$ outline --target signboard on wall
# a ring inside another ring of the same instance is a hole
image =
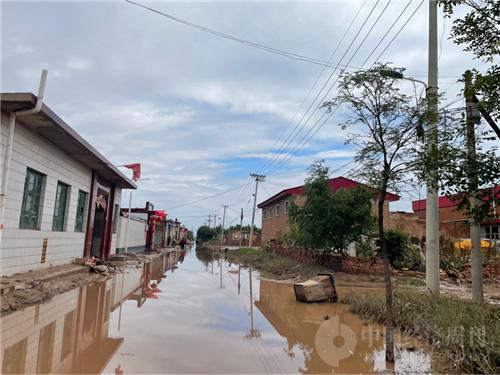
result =
[[[42,245],[41,262],[42,264],[45,263],[46,257],[47,248],[48,242],[48,238],[44,238],[43,241]]]

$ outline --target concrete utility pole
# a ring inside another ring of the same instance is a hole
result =
[[[241,208],[240,223],[240,232],[239,245],[240,249],[242,245],[242,234],[243,230],[242,226],[243,218],[243,208]]]
[[[209,213],[208,222],[208,226],[210,229],[211,225],[211,216]]]
[[[438,195],[438,177],[436,168],[433,161],[432,166],[433,170],[428,173],[427,180],[426,219],[426,284],[429,291],[435,296],[439,297],[439,284],[440,280],[439,265],[439,218]],[[427,151],[431,156],[432,161],[438,144],[438,46],[437,13],[437,0],[429,0],[429,29],[428,52],[428,83],[427,93],[429,124],[427,142]]]
[[[252,247],[253,235],[254,224],[256,207],[257,196],[258,188],[258,183],[264,181],[266,175],[250,174],[251,177],[255,179],[256,183],[255,188],[254,198],[253,209],[251,225],[250,232],[249,243],[249,247],[251,248]]]
[[[476,195],[478,190],[479,184],[475,166],[476,160],[476,148],[475,125],[480,123],[480,117],[474,99],[474,95],[472,83],[472,72],[468,70],[464,73],[465,83],[466,117],[467,150],[468,168],[467,172],[468,176],[471,212],[479,205],[478,199]],[[470,219],[470,233],[472,249],[471,254],[472,301],[476,303],[483,303],[482,262],[480,224],[472,216]]]
[[[223,205],[224,210],[223,212],[223,216],[221,228],[221,246],[223,245],[224,233],[224,228],[225,216],[227,207],[230,207],[227,205]]]
[[[217,216],[218,215],[214,214],[214,229],[216,229]]]

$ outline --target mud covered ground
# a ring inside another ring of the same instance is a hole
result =
[[[1,310],[0,315],[3,316],[32,305],[49,301],[52,297],[78,287],[84,283],[91,282],[105,276],[94,273],[90,273],[88,267],[84,267],[72,265],[63,265],[65,266],[50,267],[41,271],[28,272],[7,277],[2,277],[0,281],[2,289],[1,306]]]
[[[303,264],[291,259],[278,254],[265,252],[259,249],[251,249],[244,248],[236,250],[231,250],[225,253],[226,259],[237,264],[250,265],[254,267],[260,272],[263,277],[278,280],[287,280],[293,282],[303,281],[315,276],[321,272],[332,272],[332,270],[323,266]],[[383,275],[363,274],[356,274],[340,272],[335,272],[336,284],[339,287],[347,291],[353,288],[368,288],[371,290],[384,290],[385,286],[383,278]],[[471,299],[471,287],[470,283],[458,283],[454,280],[443,279],[441,282],[441,291],[445,294],[452,295],[466,299]],[[397,287],[411,287],[412,289],[425,291],[425,279],[420,276],[415,277],[403,276],[396,276],[392,278]],[[496,281],[484,280],[484,289],[485,301],[491,304],[500,304],[500,283]]]

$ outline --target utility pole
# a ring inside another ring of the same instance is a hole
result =
[[[214,229],[216,229],[216,226],[217,216],[218,215],[214,214]]]
[[[429,0],[429,29],[428,52],[428,78],[427,93],[429,124],[427,143],[427,152],[430,157],[432,170],[428,172],[427,181],[426,214],[426,285],[428,289],[435,297],[439,297],[439,284],[440,280],[439,265],[439,218],[438,195],[438,180],[437,169],[434,161],[438,144],[438,46],[437,13],[437,0]]]
[[[242,245],[242,235],[243,227],[242,229],[243,215],[243,208],[241,208],[240,223],[240,232],[239,245],[240,249]]]
[[[249,245],[250,249],[252,247],[253,233],[255,216],[256,206],[258,187],[258,183],[264,181],[266,175],[250,174],[251,177],[254,178],[256,183],[255,186],[254,200],[253,207],[252,219],[251,224],[249,241]]]
[[[464,73],[465,85],[466,113],[467,156],[467,169],[470,199],[470,208],[472,213],[479,204],[477,194],[479,185],[475,165],[477,161],[476,156],[476,148],[475,125],[480,123],[480,119],[476,104],[474,102],[474,95],[472,83],[472,72],[468,70]],[[472,301],[475,303],[483,303],[482,262],[480,224],[476,221],[474,217],[470,217],[470,233],[472,249],[471,252],[471,267],[472,289]]]
[[[228,206],[229,205],[223,205],[224,210],[223,211],[223,216],[221,228],[221,247],[223,246],[224,232],[224,226],[226,210]]]
[[[209,213],[208,217],[209,215],[208,220],[208,226],[210,229],[211,225],[211,216]]]

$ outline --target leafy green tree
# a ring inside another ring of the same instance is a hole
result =
[[[372,228],[373,220],[371,214],[371,205],[370,201],[372,194],[361,188],[346,190],[342,189],[333,193],[329,184],[329,168],[325,166],[323,161],[315,161],[309,169],[310,175],[305,181],[304,190],[305,201],[303,206],[298,206],[292,201],[289,213],[290,222],[292,226],[289,237],[295,244],[307,247],[317,251],[345,251],[350,243],[357,240]]]
[[[496,218],[495,207],[500,206],[500,156],[497,144],[491,130],[485,128],[483,124],[474,125],[472,111],[467,121],[465,113],[459,114],[442,116],[438,144],[431,155],[420,152],[416,162],[419,169],[419,173],[422,178],[432,170],[438,170],[440,190],[457,205],[457,209],[463,213],[465,217],[471,218],[471,238],[475,238],[472,234],[477,232],[481,223]],[[480,247],[477,243],[472,250],[471,258],[472,290],[472,301],[479,303],[483,302],[482,281],[482,256]],[[475,145],[475,155],[470,154],[469,145]],[[471,72],[466,72],[464,77],[470,83]]]
[[[500,65],[495,63],[500,55],[500,29],[498,26],[500,23],[500,8],[498,0],[484,0],[480,1],[472,0],[438,0],[443,7],[445,15],[449,17],[459,14],[465,10],[464,16],[454,19],[450,37],[455,44],[463,46],[465,51],[471,52],[475,57],[491,64],[484,72],[473,70],[475,91],[481,96],[481,104],[494,116],[499,119],[500,111],[498,104],[500,101]]]
[[[430,169],[437,169],[439,177],[439,188],[448,197],[457,204],[457,209],[463,212],[465,216],[473,218],[478,223],[495,218],[493,207],[500,205],[500,156],[498,146],[491,141],[495,139],[490,131],[483,124],[476,127],[475,137],[476,143],[476,159],[470,159],[467,150],[467,129],[464,113],[441,118],[438,146],[435,151],[435,155],[429,156],[423,151],[419,152],[416,162],[418,176],[423,179]],[[474,191],[470,189],[470,171],[474,171],[480,191]],[[477,198],[478,205],[471,207],[471,198]]]
[[[216,231],[213,229],[207,226],[202,226],[198,228],[197,233],[197,239],[201,241],[207,241],[212,239],[216,237]]]
[[[384,229],[384,208],[388,191],[397,191],[408,182],[408,174],[412,169],[412,157],[422,116],[418,100],[399,91],[397,84],[393,78],[386,77],[380,73],[392,69],[386,65],[378,64],[369,70],[343,74],[335,100],[323,104],[330,109],[343,104],[348,105],[348,119],[340,126],[354,130],[347,142],[359,146],[355,158],[358,166],[352,174],[378,190],[378,213],[377,224],[379,240],[384,262],[384,276],[386,287],[387,332],[386,337],[386,360],[394,362],[394,335],[393,296],[388,244]],[[396,68],[395,71],[404,71]]]

